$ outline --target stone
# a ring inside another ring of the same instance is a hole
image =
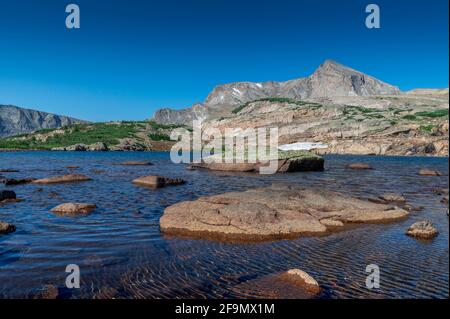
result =
[[[65,203],[60,205],[59,205],[50,210],[52,211],[51,212],[61,215],[71,216],[80,215],[86,215],[93,211],[93,210],[97,208],[95,204],[81,203]]]
[[[0,191],[0,202],[11,200],[14,200],[18,197],[16,197],[16,193],[13,191],[7,190],[4,190]]]
[[[3,184],[4,184],[7,186],[19,185],[26,184],[33,182],[36,179],[31,178],[21,179],[9,179],[7,178],[2,180]]]
[[[37,296],[36,295],[35,299],[49,299],[49,300],[53,299],[57,299],[59,296],[59,290],[56,286],[52,285],[45,285],[41,290]]]
[[[425,169],[420,169],[419,174],[419,175],[424,176],[442,176],[442,172],[441,174],[439,171],[423,168]]]
[[[161,188],[170,185],[178,185],[186,183],[184,180],[176,178],[174,179],[161,176],[143,176],[145,177],[140,177],[132,181],[133,183],[138,185],[151,187],[154,188]]]
[[[320,293],[320,287],[317,281],[311,276],[307,273],[299,269],[291,269],[284,273],[280,275],[280,279],[287,281],[290,283],[300,287],[311,293],[316,294]]]
[[[402,195],[395,193],[387,193],[383,195],[379,198],[387,202],[405,203],[406,201],[406,200]]]
[[[420,239],[431,239],[438,235],[439,233],[437,229],[435,228],[431,222],[426,220],[427,221],[420,221],[415,223],[409,227],[406,233],[407,235]]]
[[[151,162],[147,161],[125,161],[127,162],[123,162],[122,165],[127,166],[145,166],[154,165]]]
[[[15,225],[8,223],[0,221],[0,234],[6,234],[14,232],[16,229]]]
[[[360,170],[369,170],[373,169],[369,164],[365,163],[353,163],[348,165],[345,167],[349,169]]]
[[[61,183],[76,182],[89,181],[92,179],[82,174],[66,174],[68,175],[56,176],[42,179],[34,180],[33,183],[38,184],[48,184]]]
[[[109,150],[108,146],[105,143],[101,142],[96,142],[98,143],[91,144],[87,146],[87,150],[90,151],[98,151],[102,152],[107,151]]]
[[[242,192],[234,192],[198,198],[197,200],[181,202],[166,208],[159,222],[163,233],[175,235],[190,235],[197,237],[230,240],[263,240],[296,238],[301,236],[322,235],[333,231],[345,224],[354,223],[382,223],[391,222],[403,219],[409,214],[406,210],[388,205],[374,203],[327,190],[285,185],[273,185],[269,187],[253,189]]]
[[[278,151],[278,158],[274,159],[277,163],[276,172],[279,173],[293,172],[310,171],[324,171],[324,159],[318,155],[305,151]],[[217,161],[213,162],[192,163],[187,169],[192,169],[201,168],[216,171],[243,172],[260,172],[261,167],[266,167],[270,164],[265,161],[256,161],[256,163],[250,163],[246,161],[242,163],[226,163],[221,161],[220,155],[215,157],[217,157]]]

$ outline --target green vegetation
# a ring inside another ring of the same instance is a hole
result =
[[[403,115],[403,119],[413,121],[417,120],[417,117],[415,115],[409,114],[404,116]]]
[[[170,136],[165,134],[148,134],[148,136],[151,140],[156,141],[170,141]]]
[[[119,144],[119,139],[136,137],[138,130],[145,127],[144,122],[121,122],[117,123],[105,123],[83,124],[77,124],[63,128],[64,134],[56,134],[48,136],[45,141],[36,139],[35,133],[31,134],[0,139],[0,148],[23,149],[36,149],[47,150],[58,147],[70,146],[76,144],[85,144],[87,145],[102,142],[109,146]],[[54,132],[55,130],[45,130],[37,132],[41,134]]]
[[[428,124],[426,125],[422,125],[420,128],[421,131],[425,133],[431,133],[436,126],[432,124]]]
[[[438,118],[448,116],[449,114],[449,109],[439,109],[434,111],[430,111],[418,112],[414,114],[414,115],[422,117],[434,118]]]
[[[239,113],[242,110],[251,104],[257,102],[265,102],[280,103],[284,103],[293,104],[302,107],[307,107],[317,109],[321,107],[322,107],[322,105],[317,103],[309,102],[287,98],[277,97],[271,97],[269,98],[265,98],[247,102],[239,106],[232,110],[232,113],[235,114]]]

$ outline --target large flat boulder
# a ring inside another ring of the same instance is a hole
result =
[[[171,178],[160,176],[153,175],[151,176],[144,176],[133,180],[132,182],[137,185],[149,187],[154,188],[160,188],[171,185],[180,185],[185,183],[187,182],[182,179],[176,178]]]
[[[321,189],[307,189],[295,186],[283,185],[273,185],[269,187],[249,190],[242,192],[233,192],[200,198],[194,201],[181,202],[166,208],[159,222],[163,233],[175,235],[190,235],[229,240],[260,240],[293,238],[301,236],[326,234],[343,228],[346,224],[355,223],[383,223],[396,221],[404,218],[409,215],[406,210],[388,205],[371,202],[355,198],[335,192]]]
[[[96,209],[96,205],[95,204],[85,203],[65,203],[57,206],[50,210],[52,212],[59,215],[68,216],[86,215]]]
[[[268,160],[277,161],[277,166],[276,173],[307,171],[324,171],[324,160],[322,157],[307,151],[279,151],[277,158],[262,160],[257,160],[253,163],[247,160],[247,156],[244,156],[243,161],[234,161],[237,163],[226,163],[222,161],[220,156],[213,156],[216,160],[210,162],[208,161],[204,161],[200,163],[194,163],[189,166],[190,169],[202,168],[217,171],[246,172],[259,172],[261,167],[268,167]]]
[[[38,184],[45,184],[64,183],[75,182],[88,181],[92,179],[90,177],[80,174],[66,174],[68,175],[55,176],[47,178],[35,180],[34,179],[33,183]]]

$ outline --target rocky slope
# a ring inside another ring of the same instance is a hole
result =
[[[300,101],[298,100],[275,98],[263,99],[246,103],[235,109],[235,113],[223,118],[208,121],[205,125],[206,131],[216,128],[224,132],[226,128],[241,128],[278,127],[280,136],[279,144],[288,144],[302,142],[314,142],[327,144],[326,148],[316,150],[317,153],[395,155],[431,155],[448,156],[449,124],[449,96],[439,92],[434,94],[429,89],[426,95],[409,94],[356,97],[313,98]]]
[[[79,123],[86,123],[83,121],[72,118],[29,109],[25,109],[9,105],[0,105],[0,138],[15,135],[34,132],[35,131],[45,129],[52,129]]]
[[[245,82],[239,82],[217,86],[207,97],[203,104],[197,104],[191,108],[180,110],[161,109],[156,112],[153,119],[158,123],[172,123],[191,124],[193,119],[212,119],[227,115],[236,107],[244,103],[264,98],[275,97],[289,98],[298,100],[302,99],[324,97],[352,96],[395,95],[400,93],[398,88],[380,81],[372,77],[329,60],[323,63],[311,76],[283,82],[263,82],[259,83]]]

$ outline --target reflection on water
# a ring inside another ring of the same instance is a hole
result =
[[[251,174],[218,174],[206,171],[191,171],[170,162],[168,153],[69,153],[28,152],[24,153],[0,153],[0,169],[15,168],[21,172],[0,174],[15,178],[33,177],[38,178],[68,173],[66,166],[75,165],[81,167],[75,171],[92,177],[94,181],[72,184],[48,185],[25,185],[10,187],[25,201],[0,206],[0,220],[15,224],[18,231],[9,235],[0,235],[0,297],[30,298],[36,295],[43,286],[51,284],[60,288],[64,298],[164,298],[271,297],[272,291],[267,291],[263,286],[269,275],[292,268],[300,268],[311,274],[323,287],[322,298],[448,298],[449,284],[449,250],[447,206],[440,203],[441,197],[432,192],[432,188],[448,188],[448,176],[436,177],[419,177],[417,173],[420,167],[431,167],[448,175],[448,159],[432,158],[327,156],[325,172],[281,174],[270,176]],[[270,184],[275,181],[322,187],[340,191],[356,196],[368,197],[388,192],[401,192],[411,205],[424,206],[421,212],[412,212],[408,220],[388,225],[367,225],[329,236],[272,242],[239,244],[164,237],[160,234],[158,221],[165,207],[180,201],[195,199],[200,196]],[[99,208],[89,216],[73,218],[61,217],[50,213],[49,209],[61,203],[71,201],[96,203]],[[153,174],[184,178],[188,184],[156,190],[134,186],[130,181],[140,176]],[[404,235],[406,228],[415,221],[429,218],[441,233],[434,241],[421,242]],[[78,264],[81,269],[81,289],[69,290],[63,289],[66,275],[65,268],[67,264]],[[381,271],[381,289],[371,291],[365,288],[366,264],[379,264]],[[370,162],[376,170],[364,171],[349,171],[344,168],[346,164],[357,161]],[[145,159],[154,162],[153,166],[127,166],[113,165],[124,161]]]

